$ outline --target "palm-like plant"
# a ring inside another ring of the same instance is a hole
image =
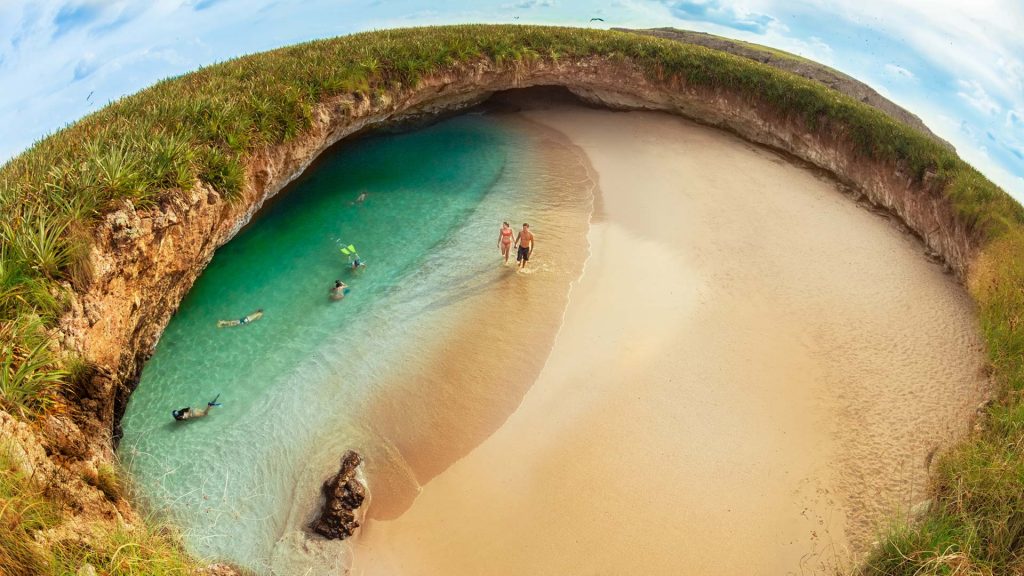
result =
[[[7,411],[26,419],[38,416],[54,405],[68,374],[60,365],[58,358],[50,348],[50,342],[37,319],[9,322],[0,327],[0,404]]]

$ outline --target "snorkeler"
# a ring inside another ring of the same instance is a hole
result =
[[[350,244],[339,249],[344,254],[349,257],[349,260],[352,270],[356,270],[367,265],[364,260],[363,262],[356,251],[355,245]]]
[[[216,401],[219,399],[219,393],[212,401],[208,402],[206,408],[199,410],[195,410],[190,407],[176,410],[172,410],[172,416],[177,421],[183,421],[191,419],[204,417],[208,415],[212,407],[220,407],[222,404]]]
[[[340,280],[336,280],[334,286],[330,292],[330,300],[339,300],[343,299],[350,290],[345,283]]]
[[[218,328],[227,327],[231,327],[248,324],[263,317],[263,309],[257,309],[257,310],[242,318],[237,320],[219,320],[217,324]]]
[[[498,246],[502,255],[504,258],[504,262],[507,266],[509,259],[510,249],[513,242],[513,232],[508,221],[502,223],[502,226],[499,231]]]

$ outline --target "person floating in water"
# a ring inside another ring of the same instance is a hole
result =
[[[365,261],[362,261],[353,244],[349,245],[341,248],[340,251],[349,257],[349,260],[352,270],[357,270],[362,267],[365,267]]]
[[[219,393],[212,401],[208,402],[206,407],[200,410],[196,410],[189,407],[176,410],[172,410],[172,416],[177,421],[183,421],[207,416],[212,408],[221,406],[222,404],[216,401],[219,399]]]
[[[519,269],[524,271],[531,256],[535,243],[535,235],[530,231],[528,223],[524,223],[521,231],[514,241],[518,249],[517,254],[517,262],[519,262]]]
[[[336,280],[334,286],[330,292],[330,300],[340,300],[344,298],[350,290],[345,283],[340,280]]]
[[[513,242],[513,233],[508,222],[503,222],[499,231],[498,244],[501,253],[504,258],[504,263],[508,265],[510,249]]]
[[[231,327],[248,324],[263,317],[263,309],[259,309],[242,318],[237,320],[219,320],[217,324],[218,328],[227,327]]]

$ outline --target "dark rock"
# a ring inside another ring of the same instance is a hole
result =
[[[356,471],[362,460],[360,455],[353,451],[347,451],[341,460],[339,472],[323,484],[322,490],[325,500],[319,518],[309,526],[313,531],[329,539],[345,539],[351,536],[359,525],[354,513],[364,502],[366,493],[365,486],[355,478]]]

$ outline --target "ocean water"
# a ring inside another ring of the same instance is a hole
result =
[[[487,115],[466,115],[411,133],[368,137],[333,150],[217,253],[171,320],[143,374],[123,420],[124,436],[119,451],[149,509],[181,526],[189,550],[202,558],[228,560],[263,573],[297,573],[312,553],[328,568],[347,561],[334,544],[310,545],[301,530],[314,512],[319,482],[337,469],[337,459],[347,448],[358,448],[389,475],[388,483],[418,489],[416,474],[404,465],[402,453],[365,418],[392,374],[430,352],[463,301],[508,277],[512,269],[500,267],[495,243],[500,222],[527,215],[544,222],[543,212],[558,212],[560,199],[538,202],[538,192],[523,184],[534,170],[526,135]],[[174,422],[170,411],[187,406],[199,408],[219,393],[222,404],[207,417],[184,423]],[[353,243],[367,266],[353,272],[339,248]],[[238,319],[261,307],[264,317],[247,325],[218,328],[218,320]],[[352,288],[343,301],[330,301],[327,293],[337,278]],[[402,405],[391,412],[400,422]]]

